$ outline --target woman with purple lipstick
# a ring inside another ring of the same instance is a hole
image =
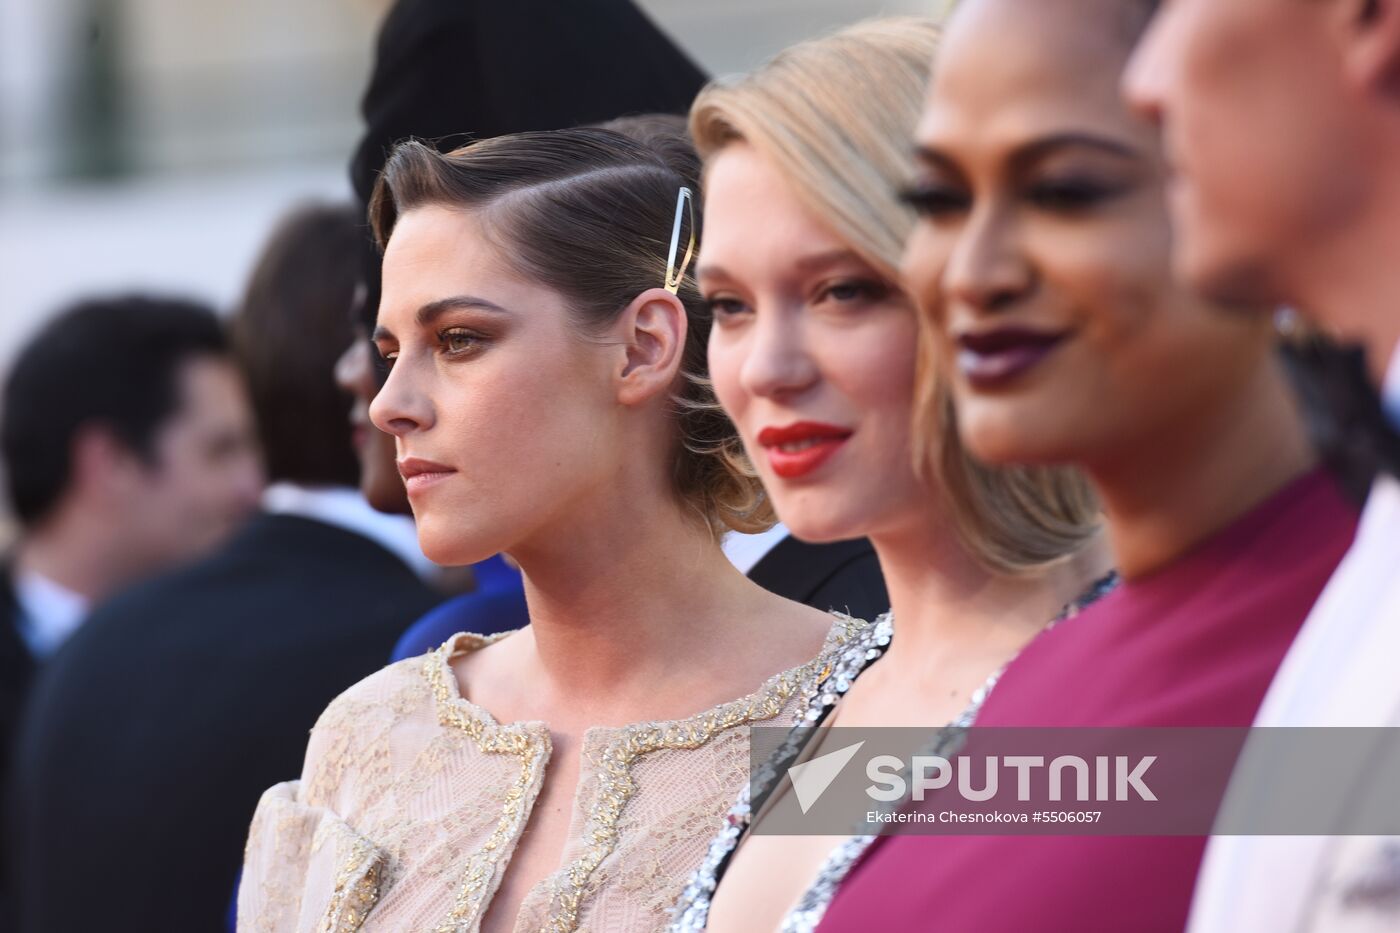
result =
[[[1248,727],[1277,666],[1354,532],[1356,513],[1314,463],[1275,351],[1278,338],[1268,315],[1206,303],[1173,280],[1162,148],[1152,125],[1133,116],[1118,95],[1119,78],[1153,5],[1148,0],[964,0],[951,19],[916,135],[919,170],[908,200],[922,215],[902,266],[949,369],[962,439],[975,454],[994,464],[1080,465],[1102,499],[1122,585],[1076,620],[1035,641],[1008,666],[977,725],[1005,727]],[[824,931],[941,929],[990,933],[1182,930],[1204,843],[1204,836],[884,836],[849,877],[819,927]],[[1163,794],[1163,809],[1179,805],[1179,797]]]

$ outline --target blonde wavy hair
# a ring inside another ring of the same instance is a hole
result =
[[[739,141],[755,147],[793,182],[793,189],[868,263],[891,281],[899,282],[899,259],[916,217],[895,195],[912,177],[911,143],[940,33],[937,22],[913,16],[872,19],[786,49],[758,70],[737,80],[712,83],[695,99],[690,116],[691,134],[702,159],[708,161],[725,146]],[[1034,571],[1073,555],[1097,533],[1101,521],[1100,508],[1085,478],[1076,469],[1039,467],[991,468],[972,459],[959,440],[950,394],[938,371],[935,349],[925,318],[921,314],[917,393],[914,403],[914,458],[919,474],[943,490],[953,526],[967,550],[985,566],[1002,574]]]

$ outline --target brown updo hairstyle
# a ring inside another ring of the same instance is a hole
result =
[[[733,81],[711,84],[695,99],[690,116],[691,132],[701,156],[708,160],[726,146],[745,142],[768,159],[791,181],[793,190],[860,256],[892,283],[900,283],[899,266],[903,246],[914,227],[915,215],[895,194],[913,178],[912,141],[940,31],[935,21],[915,16],[873,19],[788,48],[753,73]],[[1098,532],[1102,515],[1083,474],[1068,468],[992,468],[973,460],[960,442],[948,386],[938,370],[930,329],[921,316],[913,453],[917,470],[943,490],[947,513],[964,546],[988,568],[1003,573],[1030,572],[1073,555]]]
[[[592,127],[508,135],[478,142],[444,154],[418,141],[403,142],[392,152],[370,198],[370,224],[381,250],[388,243],[398,217],[414,208],[431,205],[471,211],[497,244],[501,258],[523,277],[545,285],[563,295],[582,334],[600,336],[641,292],[664,285],[680,187],[692,190],[697,244],[701,225],[699,162],[682,124],[655,119],[616,122],[614,128]],[[677,291],[688,321],[679,379],[672,397],[677,441],[671,467],[675,492],[718,539],[727,528],[752,533],[772,526],[773,513],[735,429],[717,402],[708,379],[706,349],[712,321],[688,267]],[[683,214],[678,265],[691,231],[690,213]]]

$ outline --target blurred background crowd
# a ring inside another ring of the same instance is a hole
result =
[[[8,492],[0,506],[0,773],[6,788],[0,867],[0,929],[45,930],[222,930],[251,811],[262,788],[298,770],[307,731],[330,697],[387,661],[426,650],[472,615],[475,629],[515,627],[524,617],[518,576],[498,558],[470,568],[439,569],[421,556],[388,444],[364,413],[379,383],[367,337],[378,295],[362,206],[387,146],[407,136],[492,135],[656,111],[682,112],[707,76],[746,70],[795,40],[877,13],[928,12],[925,3],[866,0],[776,0],[687,4],[669,0],[496,4],[466,0],[245,0],[7,0],[0,8],[0,257],[6,292],[0,311],[0,475]],[[732,541],[734,562],[785,595],[847,605],[870,617],[886,599],[867,544],[825,546],[823,560],[772,561],[782,528],[760,540]],[[460,72],[459,95],[422,94],[430,76]],[[473,68],[461,69],[461,49],[474,48]]]

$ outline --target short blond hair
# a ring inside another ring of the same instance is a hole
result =
[[[941,30],[934,20],[912,17],[872,19],[788,48],[752,74],[733,81],[712,83],[695,99],[690,116],[691,133],[701,157],[707,161],[731,142],[744,142],[760,152],[793,182],[793,189],[864,259],[892,281],[899,281],[899,259],[916,217],[895,194],[912,176],[911,142]],[[1081,472],[1068,468],[1023,467],[993,468],[974,461],[960,442],[947,383],[939,377],[929,328],[921,316],[914,431],[915,468],[944,491],[952,521],[966,549],[988,568],[1004,573],[1031,571],[1073,555],[1098,532],[1101,518],[1097,501]]]

